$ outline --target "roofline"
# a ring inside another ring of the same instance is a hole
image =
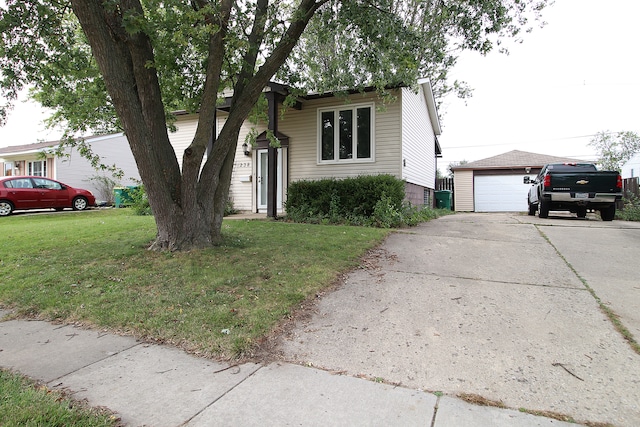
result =
[[[429,115],[434,132],[437,135],[441,135],[442,132],[441,127],[439,120],[435,98],[432,88],[431,83],[429,79],[421,79],[417,81],[422,87],[425,100],[427,104]]]
[[[0,148],[0,158],[6,158],[6,156],[10,156],[34,154],[40,153],[47,149],[60,145],[61,140],[57,140],[53,141],[48,141],[29,144],[10,146]],[[85,141],[92,142],[124,136],[123,132],[104,135],[96,135],[83,138],[82,137],[74,139],[84,139]],[[38,145],[37,148],[29,146]],[[15,151],[11,150],[14,147]]]

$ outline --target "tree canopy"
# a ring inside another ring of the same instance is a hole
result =
[[[623,165],[637,153],[640,153],[640,137],[637,133],[629,131],[615,132],[604,131],[596,134],[588,144],[596,149],[598,156],[598,164],[601,169],[608,170],[621,171]]]
[[[462,95],[469,94],[465,85],[449,81],[447,75],[461,50],[469,49],[487,53],[505,37],[519,37],[538,20],[547,0],[121,0],[6,0],[0,11],[0,93],[10,102],[0,107],[0,123],[20,90],[30,86],[34,99],[54,110],[51,123],[65,123],[69,136],[120,131],[126,133],[158,225],[158,236],[153,248],[174,250],[208,246],[220,241],[220,229],[240,127],[255,106],[266,84],[273,79],[301,92],[352,89],[374,86],[383,92],[386,87],[403,84],[414,85],[419,77],[430,77],[439,96],[453,90]],[[195,136],[179,162],[167,137],[176,111],[198,112],[199,120]],[[217,101],[231,95],[229,114],[222,130],[213,136]],[[213,140],[213,147],[205,159],[205,152]]]

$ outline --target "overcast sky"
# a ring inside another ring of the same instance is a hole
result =
[[[495,52],[485,57],[475,54],[467,54],[460,59],[452,74],[457,79],[466,81],[475,89],[473,97],[465,102],[452,97],[444,100],[441,142],[443,157],[439,162],[439,169],[445,172],[448,162],[475,161],[514,150],[595,160],[595,152],[588,144],[594,134],[601,131],[640,131],[640,27],[637,22],[640,15],[640,0],[556,0],[555,4],[544,10],[544,19],[548,24],[524,36],[524,43],[511,46],[509,56]]]
[[[640,131],[640,26],[636,24],[640,13],[640,0],[556,0],[555,4],[544,10],[545,27],[524,35],[524,43],[510,46],[510,56],[494,52],[485,57],[473,53],[465,54],[451,74],[453,78],[466,81],[474,90],[474,96],[465,102],[453,97],[445,98],[441,109],[443,130],[440,140],[444,156],[439,161],[439,167],[444,173],[449,162],[462,160],[473,161],[516,150],[590,160],[595,159],[595,151],[587,144],[598,131]],[[59,133],[45,131],[42,122],[46,115],[33,105],[19,102],[5,127],[0,128],[0,146],[16,145],[59,138]]]

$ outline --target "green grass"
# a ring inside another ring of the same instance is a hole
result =
[[[30,426],[65,427],[69,426],[88,427],[112,427],[120,425],[118,419],[102,410],[93,409],[77,402],[66,398],[60,393],[34,383],[19,375],[0,369],[0,424],[5,427],[18,426]]]
[[[134,215],[127,209],[94,212],[13,216],[1,218],[3,238],[0,243],[0,268],[1,274],[0,305],[14,308],[16,315],[65,322],[74,322],[178,346],[204,356],[228,359],[250,355],[253,347],[304,301],[333,283],[341,273],[357,265],[360,257],[384,238],[389,231],[365,227],[327,226],[269,221],[225,220],[223,224],[224,242],[220,247],[185,253],[159,253],[145,250],[155,234],[154,218]]]

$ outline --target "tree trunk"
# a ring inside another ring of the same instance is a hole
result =
[[[143,29],[130,32],[125,30],[124,15],[133,23],[136,16],[144,21],[144,12],[139,0],[101,1],[71,0],[72,7],[86,35],[110,96],[121,121],[147,193],[157,227],[157,236],[150,248],[156,250],[188,250],[209,247],[222,241],[221,226],[230,186],[231,177],[240,128],[258,99],[264,87],[288,57],[314,12],[325,0],[302,0],[292,22],[280,42],[258,70],[254,72],[255,63],[262,42],[267,2],[263,0],[258,2],[258,8],[245,59],[246,64],[236,85],[229,115],[204,166],[202,163],[215,118],[215,105],[220,79],[225,47],[225,33],[233,2],[229,0],[223,0],[218,14],[206,17],[209,21],[217,23],[219,30],[210,37],[206,77],[196,134],[191,144],[184,152],[181,170],[168,136],[160,87],[156,70],[148,64],[155,64],[152,42]]]

